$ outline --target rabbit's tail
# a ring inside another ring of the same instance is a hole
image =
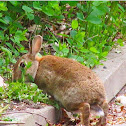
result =
[[[100,106],[96,105],[92,105],[91,108],[91,113],[94,115],[102,117],[104,116],[104,111],[103,110]]]

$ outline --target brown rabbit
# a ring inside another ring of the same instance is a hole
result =
[[[41,35],[36,35],[32,43],[32,45],[28,53],[22,56],[17,62],[14,67],[14,72],[13,76],[15,80],[21,78],[21,71],[19,67],[25,67],[25,63],[29,62],[30,61],[32,62],[32,66],[28,69],[26,73],[30,74],[34,78],[35,82],[38,86],[38,87],[52,96],[60,103],[62,107],[71,112],[79,110],[81,114],[81,120],[80,124],[87,126],[89,126],[89,118],[90,112],[91,110],[95,110],[97,112],[101,112],[102,118],[101,116],[99,123],[96,125],[105,126],[106,124],[106,119],[108,107],[108,104],[106,100],[105,91],[103,84],[99,78],[90,69],[76,61],[66,58],[62,58],[55,56],[48,55],[41,58],[39,58],[35,55],[40,51],[43,39]],[[28,77],[26,76],[27,81],[28,81]]]

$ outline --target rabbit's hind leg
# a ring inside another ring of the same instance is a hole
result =
[[[108,109],[109,109],[107,101],[104,101],[103,105],[102,103],[102,108],[104,112],[104,115],[101,119],[101,125],[104,126],[106,125],[106,120],[108,113]]]
[[[90,120],[89,118],[90,114],[90,105],[87,103],[81,103],[80,107],[81,106],[79,109],[81,113],[80,116],[81,121],[80,124],[81,126],[84,125],[85,126],[89,126]]]
[[[102,108],[104,112],[104,116],[101,117],[99,121],[96,125],[97,126],[106,126],[106,120],[108,112],[108,105],[107,101],[104,101],[101,107],[102,107]]]

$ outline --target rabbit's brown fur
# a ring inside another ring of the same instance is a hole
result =
[[[103,110],[105,115],[102,117],[99,123],[101,125],[106,125],[106,120],[108,105],[106,101],[106,99],[104,87],[101,81],[90,69],[74,60],[66,58],[62,58],[55,56],[47,55],[49,56],[43,56],[42,58],[38,58],[37,59],[36,54],[39,50],[38,49],[37,51],[38,47],[35,47],[35,51],[32,52],[36,52],[33,56],[31,50],[31,54],[27,54],[22,58],[25,59],[29,58],[34,61],[35,63],[35,59],[36,59],[39,64],[40,65],[36,65],[37,72],[35,72],[35,82],[38,86],[41,90],[42,89],[49,94],[55,98],[61,105],[63,107],[68,111],[73,111],[80,110],[81,114],[81,124],[84,124],[85,126],[89,126],[89,121],[90,109],[92,109],[94,105],[102,110]],[[14,74],[15,74],[14,80],[20,77],[16,75],[17,68],[20,61],[21,63],[22,57],[17,63],[15,66]],[[36,44],[38,40],[39,46],[40,44],[40,36],[36,36],[34,40]],[[30,58],[31,56],[31,55],[36,58]],[[32,71],[31,73],[35,70],[30,70]],[[38,44],[34,45],[37,46],[37,45]]]

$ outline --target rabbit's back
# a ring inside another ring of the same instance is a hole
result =
[[[105,94],[104,87],[102,83],[99,79],[95,74],[95,73],[85,66],[71,59],[66,58],[62,58],[54,56],[49,55],[47,56],[43,56],[40,61],[37,73],[35,78],[35,82],[39,87],[40,88],[51,95],[65,107],[66,109],[71,110],[76,109],[77,106],[81,103],[86,102],[93,105],[94,104],[102,104],[102,103],[105,99]]]

